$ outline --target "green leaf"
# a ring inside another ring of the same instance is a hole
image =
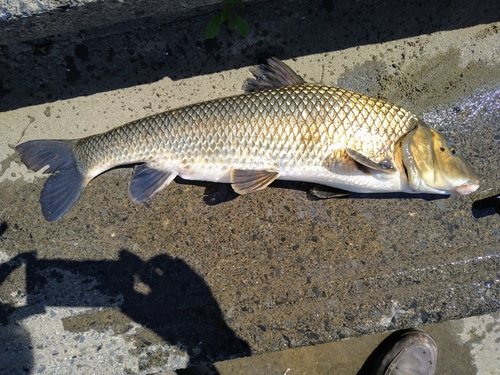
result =
[[[244,8],[245,6],[243,0],[223,0],[223,7],[220,13],[219,13],[212,18],[207,25],[205,31],[205,38],[210,39],[215,38],[220,32],[221,25],[226,22],[230,31],[235,29],[244,37],[248,36],[250,27],[246,21],[236,13],[234,8],[237,7]]]
[[[230,15],[230,7],[226,6],[224,6],[224,7],[220,13],[219,14],[221,21],[221,23],[228,20]]]
[[[245,6],[244,2],[241,0],[232,0],[232,4],[235,8],[236,7],[244,8]]]
[[[234,20],[235,26],[238,31],[242,36],[246,38],[248,36],[250,28],[246,20],[241,17],[238,15],[236,15]]]
[[[221,20],[221,14],[217,14],[217,15],[211,18],[206,27],[205,32],[205,38],[208,39],[212,39],[216,37],[219,34],[222,21]]]

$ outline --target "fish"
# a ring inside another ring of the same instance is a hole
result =
[[[236,193],[243,195],[264,189],[277,179],[308,182],[319,185],[312,193],[322,199],[351,193],[388,193],[392,192],[465,195],[479,189],[479,179],[456,145],[407,110],[391,102],[346,89],[319,83],[308,83],[278,58],[271,58],[252,71],[253,76],[244,83],[244,94],[203,102],[171,110],[133,121],[103,133],[72,140],[31,140],[15,146],[22,162],[31,170],[50,174],[41,192],[40,200],[43,217],[49,221],[59,220],[71,209],[89,182],[102,173],[120,165],[135,165],[129,187],[129,196],[133,202],[144,202],[170,184],[176,176],[189,180],[230,183]]]

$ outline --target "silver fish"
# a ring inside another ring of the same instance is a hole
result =
[[[392,103],[338,87],[307,83],[284,63],[274,58],[252,72],[256,78],[246,81],[245,94],[196,104],[168,111],[131,122],[107,132],[76,140],[32,140],[15,147],[28,168],[37,171],[48,165],[44,173],[51,173],[42,191],[40,200],[44,217],[50,221],[58,220],[70,210],[90,180],[115,166],[141,163],[135,170],[129,186],[130,197],[135,202],[145,201],[169,184],[177,175],[188,180],[200,180],[231,183],[236,193],[245,194],[263,189],[277,179],[305,181],[333,187],[343,191],[365,193],[394,192],[468,195],[479,187],[479,180],[454,143],[426,125],[412,113]],[[338,195],[321,189],[316,189],[312,192],[321,198]]]

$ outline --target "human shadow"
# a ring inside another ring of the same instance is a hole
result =
[[[145,261],[128,250],[122,250],[119,254],[119,259],[115,261],[82,261],[37,259],[35,253],[22,254],[0,266],[0,284],[5,277],[23,262],[26,266],[26,288],[27,300],[25,308],[4,308],[5,317],[2,323],[6,323],[10,315],[14,313],[18,321],[33,314],[44,313],[46,306],[115,307],[142,326],[151,330],[170,344],[178,347],[189,355],[189,366],[216,362],[221,360],[250,355],[249,345],[237,336],[226,323],[219,307],[205,281],[182,260],[162,254]]]
[[[31,338],[30,334],[22,325],[10,324],[9,318],[16,312],[17,308],[0,300],[0,343],[7,343],[10,345],[0,345],[0,374],[8,374],[15,375],[28,373],[33,365],[33,354],[31,350]],[[0,264],[0,285],[2,285],[5,281],[14,271],[33,257],[33,253],[27,253],[16,256],[9,261]],[[0,237],[7,228],[7,224],[3,221],[0,225]]]

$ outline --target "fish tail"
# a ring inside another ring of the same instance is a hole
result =
[[[49,221],[54,221],[58,220],[68,212],[78,199],[88,182],[88,180],[79,168],[76,160],[73,154],[73,149],[77,141],[75,140],[36,140],[25,142],[15,147],[19,153],[22,161],[30,170],[37,171],[48,165],[48,168],[42,173],[53,173],[47,180],[41,193],[40,201],[44,217]]]

